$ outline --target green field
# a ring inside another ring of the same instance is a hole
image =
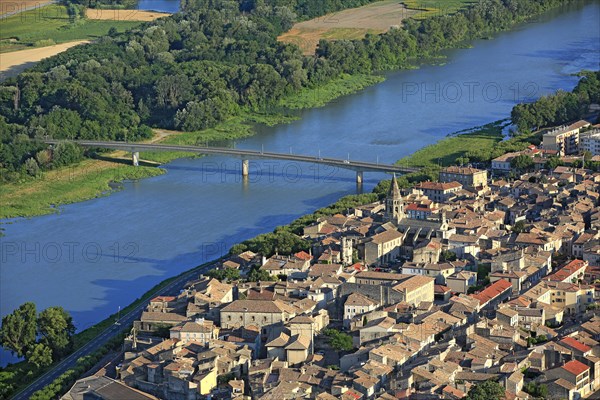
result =
[[[469,5],[477,2],[477,0],[404,0],[403,2],[407,8],[422,11],[411,18],[417,19],[423,19],[435,16],[455,13],[457,11]]]
[[[91,40],[107,34],[110,28],[115,27],[120,33],[143,23],[136,21],[110,21],[81,19],[71,22],[68,15],[66,7],[61,5],[50,5],[37,9],[28,11],[0,20],[0,52],[6,52],[20,50],[27,48],[52,44],[49,40],[58,43],[87,39]]]
[[[446,166],[456,164],[456,159],[465,155],[466,152],[484,148],[490,148],[503,139],[502,128],[505,121],[499,121],[475,128],[472,132],[454,135],[440,140],[433,144],[425,147],[417,151],[411,155],[403,158],[396,163],[402,165],[425,167],[441,165]]]

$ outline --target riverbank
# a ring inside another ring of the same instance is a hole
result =
[[[111,315],[94,325],[74,335],[74,348],[71,354],[76,352],[114,326],[116,321],[143,305],[152,298],[160,294],[163,289],[167,288],[171,284],[218,261],[218,259],[197,266],[176,276],[164,280],[154,286],[119,312]],[[48,367],[37,370],[33,375],[31,367],[25,360],[0,369],[0,398],[8,398],[12,394],[25,390],[34,380],[52,370],[63,362],[65,358],[58,360]],[[69,388],[80,373],[87,371],[88,367],[82,371],[78,361],[76,365],[63,374],[55,381],[46,386],[53,386],[53,395],[48,398],[53,398],[58,393],[65,392],[59,388]],[[128,327],[126,324],[121,331],[128,332]],[[60,384],[55,386],[54,383],[60,380]],[[70,375],[68,371],[74,371]],[[112,340],[108,340],[109,345]]]
[[[125,152],[110,152],[100,155],[101,159],[87,159],[77,164],[55,170],[44,172],[41,178],[27,180],[23,182],[6,184],[0,187],[0,219],[23,217],[33,217],[60,212],[60,206],[89,200],[108,195],[121,187],[117,184],[126,180],[137,180],[163,174],[166,170],[147,166],[133,167]],[[281,100],[271,112],[259,113],[245,111],[213,128],[192,132],[171,131],[164,129],[155,129],[156,136],[149,142],[170,144],[227,146],[236,140],[254,135],[256,124],[271,126],[288,123],[300,118],[289,110],[320,107],[340,97],[358,92],[366,87],[384,81],[383,77],[371,75],[344,75],[324,86],[300,91],[296,100],[294,96],[289,96]],[[141,160],[162,164],[184,157],[195,157],[188,153],[178,152],[140,152]]]
[[[290,111],[323,106],[335,99],[345,95],[359,91],[366,87],[382,81],[383,77],[375,75],[358,74],[354,75],[342,75],[338,78],[317,88],[305,89],[286,97],[279,101],[274,110],[266,114],[244,113],[221,123],[214,128],[196,132],[183,132],[174,134],[165,139],[163,143],[180,144],[197,144],[216,143],[220,145],[242,138],[250,136],[254,133],[253,124],[260,123],[268,125],[288,122],[299,118]],[[25,198],[30,190],[29,185],[36,185],[29,181],[22,184],[11,184],[2,194],[22,193],[11,196],[11,202],[16,203],[16,207],[12,206],[0,214],[0,218],[21,217],[28,217],[56,212],[56,206],[91,199],[108,193],[110,182],[116,180],[139,179],[141,172],[119,170],[102,176],[103,182],[97,181],[90,185],[80,182],[76,187],[79,193],[70,196],[59,193],[50,185],[45,189],[43,183],[36,188],[35,192],[39,194],[36,199],[44,202],[36,206],[29,198],[21,203],[21,198]],[[190,157],[185,153],[157,153],[143,152],[140,158],[161,163],[165,163],[180,157]],[[154,176],[157,174],[149,174],[146,176]],[[79,166],[72,168],[77,170]]]
[[[449,136],[402,160],[430,167],[438,155],[442,165],[452,164],[455,156],[463,156],[477,146],[482,148],[496,145],[503,140],[503,128],[506,124],[506,119],[475,128],[467,133],[459,133]],[[270,233],[265,233],[234,246],[235,252],[248,250],[265,252],[268,256],[276,246],[269,250],[264,250],[265,242],[272,242],[279,243],[280,237],[292,234],[299,234],[304,227],[314,222],[320,217],[333,215],[342,212],[358,205],[370,203],[379,199],[386,194],[390,181],[383,181],[370,193],[346,196],[327,206],[319,209],[312,213],[304,215]],[[21,362],[8,367],[0,375],[0,383],[11,384],[19,390],[23,390],[31,380],[23,380],[28,366],[27,362]],[[102,321],[79,333],[75,337],[75,347],[80,348],[103,332],[113,324],[118,316],[113,314]],[[121,310],[122,316],[140,306],[158,291],[183,276],[215,262],[211,261],[176,276],[162,281],[128,306]],[[525,145],[527,138],[535,135],[526,135],[511,140],[521,141]],[[177,140],[177,135],[167,136],[165,140]],[[39,376],[52,368],[37,372],[36,376]],[[413,182],[427,178],[415,176]],[[77,376],[73,376],[68,379],[74,380]],[[53,391],[54,395],[60,391]]]
[[[0,185],[0,219],[19,217],[33,217],[60,211],[60,206],[103,196],[110,194],[116,188],[115,184],[126,180],[135,180],[160,175],[165,171],[154,167],[144,166],[136,167],[111,161],[97,160],[88,159],[71,166],[45,172],[42,178],[34,179],[21,183],[12,183]]]
[[[470,151],[492,147],[503,140],[503,129],[508,120],[499,120],[482,126],[469,129],[467,133],[457,132],[446,137],[431,145],[424,147],[410,155],[397,161],[397,164],[415,167],[429,167],[448,166],[456,163],[457,159],[464,157]]]

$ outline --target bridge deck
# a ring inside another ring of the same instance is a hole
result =
[[[361,172],[378,172],[397,173],[401,174],[415,172],[419,170],[418,168],[408,167],[404,167],[392,164],[386,164],[322,157],[271,152],[217,147],[207,147],[183,145],[155,144],[133,143],[109,141],[74,140],[73,142],[85,147],[95,147],[135,152],[144,151],[173,151],[188,152],[198,154],[210,154],[221,155],[246,159],[270,159],[314,163],[328,165]],[[44,142],[48,144],[58,144],[60,140],[49,139]]]

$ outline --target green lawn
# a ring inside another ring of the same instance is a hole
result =
[[[420,10],[421,12],[412,17],[416,19],[423,19],[438,15],[451,14],[469,5],[477,2],[479,0],[404,0],[403,2],[407,8],[415,10]]]
[[[411,155],[403,158],[396,164],[414,166],[435,166],[439,164],[446,166],[456,164],[456,159],[463,156],[467,151],[471,151],[483,148],[491,148],[496,143],[502,141],[502,127],[505,121],[499,121],[482,126],[471,132],[450,136],[440,140],[434,144],[424,147]]]
[[[0,20],[0,52],[6,52],[19,50],[36,46],[52,44],[49,40],[58,43],[87,39],[94,39],[107,34],[108,30],[114,26],[120,33],[143,23],[138,21],[110,21],[81,19],[71,24],[66,7],[61,5],[49,5],[47,6],[25,12]]]

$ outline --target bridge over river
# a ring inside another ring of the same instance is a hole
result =
[[[207,147],[182,145],[135,143],[112,141],[74,140],[72,142],[84,147],[101,148],[131,151],[133,165],[139,165],[139,151],[170,151],[187,152],[197,154],[213,154],[234,157],[242,159],[242,175],[246,177],[249,173],[249,159],[265,159],[303,162],[327,165],[356,171],[356,182],[362,184],[364,172],[379,172],[404,174],[418,171],[419,168],[401,166],[393,164],[385,164],[353,160],[321,157],[320,155],[314,156],[261,151],[219,147]],[[50,139],[43,141],[48,144],[58,144],[61,140]]]

